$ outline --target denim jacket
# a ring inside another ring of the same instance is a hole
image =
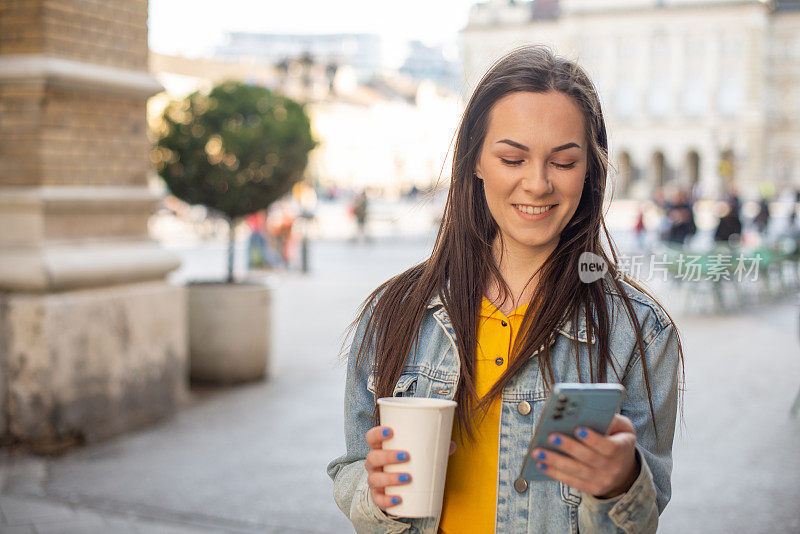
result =
[[[637,320],[642,327],[645,355],[644,360],[636,348],[634,329],[619,293],[614,287],[606,284],[606,297],[611,315],[610,350],[617,372],[608,367],[607,381],[622,383],[627,390],[620,411],[632,421],[637,435],[636,454],[641,468],[637,479],[626,493],[610,499],[600,499],[556,481],[527,482],[519,478],[524,457],[547,396],[535,353],[503,390],[501,402],[496,511],[496,533],[648,533],[656,531],[659,516],[671,497],[672,446],[677,408],[678,369],[679,360],[675,327],[666,314],[652,299],[623,281]],[[334,500],[360,534],[409,533],[436,534],[440,517],[410,519],[390,517],[375,505],[370,494],[364,462],[369,449],[364,436],[373,425],[375,394],[373,375],[374,351],[372,346],[356,367],[356,358],[371,309],[359,324],[350,348],[345,387],[344,418],[346,453],[330,462],[326,470],[334,483]],[[410,352],[393,395],[454,399],[461,364],[457,355],[454,331],[442,301],[437,295],[429,303],[420,327],[419,343]],[[579,382],[574,355],[576,344],[580,354],[581,376],[585,382],[589,378],[586,318],[580,314],[576,325],[566,317],[549,343],[556,382]],[[651,412],[641,366],[647,363],[658,438],[653,429]]]

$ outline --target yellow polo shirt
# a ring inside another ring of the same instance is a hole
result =
[[[439,534],[493,533],[495,528],[498,448],[501,402],[498,397],[492,402],[486,416],[482,420],[475,414],[472,419],[474,426],[476,442],[461,441],[458,436],[458,423],[454,420],[452,439],[457,443],[457,450],[449,457]],[[507,368],[511,350],[528,304],[523,305],[506,317],[487,299],[483,297],[478,324],[476,360],[476,391],[479,399],[485,395]]]

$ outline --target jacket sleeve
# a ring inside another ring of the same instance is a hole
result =
[[[636,455],[640,470],[639,475],[630,489],[625,493],[610,499],[600,499],[583,492],[578,516],[580,533],[610,533],[643,534],[656,532],[659,516],[666,506],[671,496],[672,447],[677,409],[679,355],[675,326],[670,322],[665,328],[651,330],[654,334],[651,340],[646,339],[644,359],[636,355],[623,378],[623,384],[626,388],[626,395],[620,412],[631,420],[637,433]],[[647,365],[657,432],[655,432],[642,370],[643,363]]]
[[[366,432],[373,427],[374,395],[367,388],[367,379],[374,360],[374,351],[371,345],[356,366],[356,360],[371,311],[371,308],[359,324],[349,350],[345,388],[344,411],[344,429],[346,448],[345,454],[331,461],[327,467],[328,474],[333,481],[335,501],[344,514],[349,518],[358,534],[370,534],[399,533],[407,531],[411,528],[410,520],[391,518],[376,506],[371,496],[367,482],[367,473],[364,465],[366,456],[369,450],[365,437]]]

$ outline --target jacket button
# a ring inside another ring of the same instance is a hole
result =
[[[514,488],[518,493],[522,493],[526,491],[528,486],[527,482],[524,478],[520,477],[514,481]]]
[[[504,327],[508,326],[508,323],[506,321],[502,320],[501,323],[502,326]]]
[[[526,401],[520,401],[517,406],[517,408],[518,412],[522,415],[527,415],[531,412],[531,408],[530,404]]]
[[[500,366],[503,365],[504,361],[502,357],[497,357],[495,361],[496,365]]]

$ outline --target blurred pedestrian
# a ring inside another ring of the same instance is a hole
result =
[[[791,206],[789,216],[788,226],[789,230],[794,230],[796,223],[796,217],[798,205],[800,202],[800,188],[793,186],[790,190],[790,198]]]
[[[266,237],[266,226],[267,216],[266,212],[262,210],[246,217],[245,221],[250,231],[248,246],[248,268],[253,269],[257,269],[267,267],[275,267],[281,264],[282,259],[270,245]]]
[[[665,240],[675,244],[684,245],[689,237],[694,235],[697,230],[694,217],[693,207],[688,195],[684,190],[678,190],[671,205],[667,208],[667,215],[670,222],[670,226]]]
[[[719,222],[714,235],[714,242],[727,243],[733,246],[737,244],[742,232],[742,225],[739,213],[734,209],[735,205],[732,201],[728,200],[722,204]]]
[[[759,234],[766,234],[770,222],[769,203],[766,197],[762,196],[758,205],[758,211],[753,220],[754,225]]]
[[[638,208],[637,219],[634,228],[634,232],[635,236],[638,246],[639,250],[644,250],[646,245],[646,231],[644,223],[644,210],[640,207]]]
[[[285,201],[280,201],[273,204],[269,212],[267,219],[267,229],[274,247],[278,251],[283,267],[288,268],[291,262],[293,249],[292,232],[294,222],[296,217]]]
[[[736,184],[732,182],[727,188],[725,198],[726,202],[730,205],[730,209],[738,215],[740,214],[741,210],[741,201]]]
[[[671,222],[668,215],[671,204],[667,198],[664,189],[661,187],[656,187],[653,192],[652,199],[660,215],[657,230],[657,236],[659,240],[666,241],[671,226]]]
[[[360,193],[355,196],[351,210],[356,222],[356,234],[353,239],[353,241],[360,240],[369,241],[369,237],[366,229],[368,214],[368,201],[366,193],[363,189]]]

